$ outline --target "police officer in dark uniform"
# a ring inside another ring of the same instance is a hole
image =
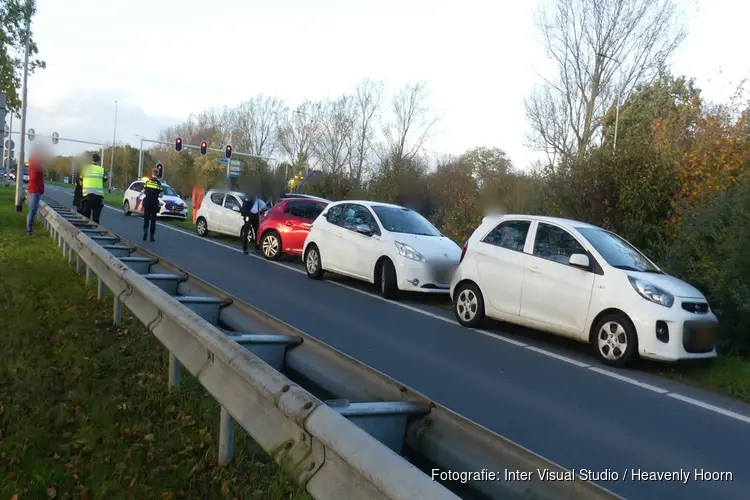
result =
[[[241,231],[241,235],[243,252],[246,256],[248,253],[248,239],[252,237],[254,246],[258,222],[258,216],[257,211],[254,215],[253,211],[257,202],[255,197],[246,194],[240,212],[244,221]]]
[[[150,241],[154,242],[157,215],[160,208],[160,202],[159,197],[163,191],[162,185],[157,176],[158,174],[157,170],[153,170],[151,178],[145,183],[143,191],[144,197],[142,205],[144,217],[143,234],[143,239],[145,242],[150,228]]]

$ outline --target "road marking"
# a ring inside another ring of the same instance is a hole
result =
[[[677,393],[673,393],[665,389],[596,366],[592,366],[564,355],[526,344],[511,338],[496,333],[478,329],[467,329],[483,335],[550,357],[635,386],[685,402],[722,415],[731,418],[750,424],[750,417],[715,406]],[[338,282],[323,279],[324,282],[380,300],[384,301],[399,307],[457,326],[461,326],[457,321],[410,305],[386,299],[378,295]],[[233,251],[242,252],[240,248],[197,235],[186,230],[178,228],[166,223],[158,222],[158,225]],[[268,260],[259,255],[250,252],[249,256],[270,264],[276,265],[297,273],[306,275],[305,271],[284,263]],[[108,209],[118,212],[122,212],[113,206],[105,205]]]
[[[528,345],[530,346],[526,346],[526,349],[563,361],[576,366],[584,368],[589,367],[588,363],[584,363],[565,356],[544,349]]]
[[[731,418],[750,424],[750,417],[706,403],[677,393],[669,393],[667,396],[705,409],[725,416]]]
[[[595,372],[639,387],[661,394],[668,394],[669,391],[656,386],[641,382],[637,380],[599,367],[589,366],[588,369]]]

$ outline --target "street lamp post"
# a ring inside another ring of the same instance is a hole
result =
[[[619,120],[619,111],[621,104],[622,80],[622,76],[620,76],[618,84],[617,93],[616,110],[616,114],[614,134],[613,141],[613,155],[616,150],[618,132]],[[605,54],[598,54],[598,56],[609,59],[617,64],[618,70],[622,62],[618,60]]]
[[[16,170],[15,203],[16,212],[22,212],[23,170],[25,163],[26,124],[28,97],[28,78],[29,62],[31,11],[29,9],[29,17],[26,24],[25,53],[25,57],[23,79],[23,87],[21,117],[21,129],[19,150],[19,161]]]
[[[138,177],[139,179],[143,177],[143,156],[144,158],[143,150],[143,146],[144,138],[142,135],[138,134],[134,134],[135,136],[140,138],[139,155],[138,173]]]
[[[116,106],[115,111],[114,127],[113,132],[112,148],[110,160],[110,166],[108,180],[108,189],[110,193],[112,191],[113,177],[113,170],[115,153],[116,135],[119,103],[116,99],[114,102]]]

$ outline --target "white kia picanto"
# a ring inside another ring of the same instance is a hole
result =
[[[451,283],[451,295],[455,317],[465,327],[477,327],[487,317],[544,331],[592,344],[598,357],[611,366],[624,366],[637,356],[664,361],[716,357],[715,345],[718,322],[703,294],[693,286],[663,272],[639,250],[616,234],[586,223],[557,218],[519,215],[486,216],[464,246],[460,264]]]

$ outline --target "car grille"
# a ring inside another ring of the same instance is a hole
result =
[[[704,314],[708,313],[709,308],[707,303],[703,302],[682,302],[682,308],[687,311],[696,314]]]

